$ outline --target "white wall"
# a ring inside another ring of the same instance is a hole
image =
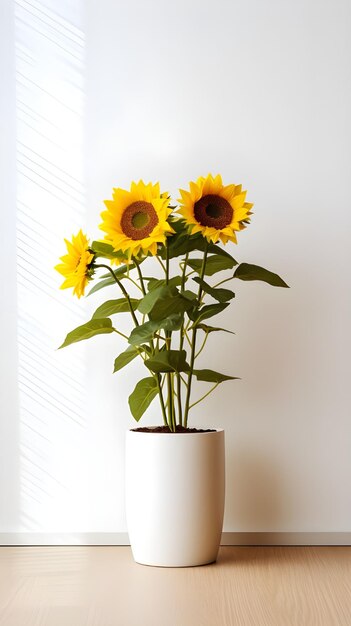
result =
[[[19,515],[19,483],[18,479],[19,469],[19,424],[17,386],[16,311],[16,234],[15,225],[16,221],[15,204],[15,100],[14,45],[13,8],[11,0],[4,0],[0,5],[0,159],[0,264],[1,270],[0,293],[0,413],[0,528],[4,531],[17,530],[17,523]]]
[[[349,76],[351,7],[347,1],[282,1],[208,2],[193,0],[187,2],[86,0],[85,136],[87,224],[92,237],[97,236],[98,215],[113,186],[127,186],[132,179],[158,180],[177,197],[177,187],[207,172],[221,172],[226,182],[243,183],[256,207],[251,226],[239,236],[239,245],[231,250],[239,260],[260,264],[281,274],[292,289],[278,290],[261,283],[237,283],[235,304],[220,319],[237,335],[211,338],[204,362],[243,379],[223,385],[207,402],[194,410],[193,425],[225,426],[227,446],[227,499],[225,523],[226,531],[349,531],[351,523],[350,385],[349,374],[351,296],[349,276],[350,252],[350,81]],[[124,347],[118,338],[100,337],[85,347],[71,346],[69,356],[56,353],[58,368],[63,359],[84,359],[86,369],[81,435],[74,430],[74,445],[70,442],[66,469],[56,462],[51,469],[63,485],[60,495],[61,519],[48,496],[40,494],[41,506],[25,501],[34,522],[23,530],[115,532],[124,531],[123,482],[124,431],[134,424],[128,414],[127,397],[139,368],[135,363],[115,377],[111,374],[113,359]],[[60,423],[55,421],[55,433],[45,426],[57,458],[65,456],[71,425],[60,434]],[[55,326],[55,339],[71,327],[63,315]],[[103,298],[97,295],[81,306],[86,316]],[[160,421],[156,403],[145,417],[144,423]],[[63,219],[57,229],[58,236],[68,233]]]
[[[351,225],[349,184],[350,142],[350,5],[346,2],[260,2],[256,0],[212,3],[200,1],[169,2],[142,2],[89,4],[87,93],[89,149],[88,197],[93,217],[112,186],[124,185],[136,177],[158,180],[176,196],[178,186],[208,171],[221,172],[226,181],[242,182],[255,206],[252,224],[240,237],[235,253],[239,260],[261,264],[281,274],[292,287],[288,292],[257,283],[237,283],[235,304],[222,315],[223,324],[236,332],[234,339],[213,337],[206,357],[215,368],[243,377],[241,381],[226,384],[194,413],[194,423],[225,426],[227,439],[227,501],[225,529],[234,530],[346,531],[351,526],[351,503],[348,484],[351,477],[349,356],[351,307],[349,269],[350,259],[349,230]],[[113,432],[120,455],[122,431],[129,425],[125,388],[131,388],[129,372],[108,381],[110,349],[100,353],[99,368],[105,372],[104,380],[97,381],[94,393],[105,402],[100,412],[109,414],[104,440]],[[109,423],[113,412],[115,425]]]

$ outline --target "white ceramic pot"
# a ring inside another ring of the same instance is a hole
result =
[[[213,432],[197,433],[160,433],[128,431],[126,445],[126,507],[128,531],[134,559],[140,564],[168,567],[197,566],[216,561],[220,541],[223,521],[225,480],[224,430],[217,430]]]

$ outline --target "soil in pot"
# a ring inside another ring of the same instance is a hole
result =
[[[154,427],[142,427],[130,429],[135,432],[150,433],[157,433],[174,434],[167,426],[158,426]],[[215,429],[208,429],[186,428],[182,426],[178,425],[176,427],[175,433],[199,433],[216,432]]]

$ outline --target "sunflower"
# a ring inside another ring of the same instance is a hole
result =
[[[84,294],[85,288],[92,276],[93,272],[92,266],[94,258],[94,254],[89,248],[89,242],[85,234],[80,230],[77,235],[73,235],[71,242],[65,239],[66,248],[68,253],[59,259],[63,262],[54,267],[58,272],[66,278],[60,288],[62,289],[69,288],[73,288],[73,293],[79,298]]]
[[[181,195],[179,211],[192,234],[200,232],[209,241],[217,243],[219,239],[225,244],[229,241],[237,243],[235,231],[243,230],[250,221],[251,209],[253,204],[245,203],[246,191],[242,191],[242,186],[232,184],[224,186],[220,175],[213,177],[210,173],[206,178],[201,177],[195,182],[190,182],[190,191],[180,190]]]
[[[165,244],[167,234],[174,232],[167,220],[172,211],[169,207],[169,201],[168,194],[161,194],[159,183],[153,184],[145,184],[141,179],[138,183],[132,182],[130,191],[119,188],[113,189],[113,199],[103,201],[108,210],[102,212],[101,216],[103,221],[99,228],[105,232],[105,240],[112,244],[115,250],[126,254],[130,260],[131,256],[136,256],[140,253],[157,255],[157,244]]]

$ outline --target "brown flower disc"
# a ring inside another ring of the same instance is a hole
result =
[[[212,227],[218,229],[224,228],[231,223],[233,215],[233,209],[230,204],[226,199],[214,194],[209,194],[204,196],[194,204],[194,215],[197,221],[203,226]]]
[[[145,201],[136,201],[129,205],[124,211],[121,220],[121,228],[126,236],[133,240],[140,240],[148,237],[158,222],[158,216],[152,204]]]

